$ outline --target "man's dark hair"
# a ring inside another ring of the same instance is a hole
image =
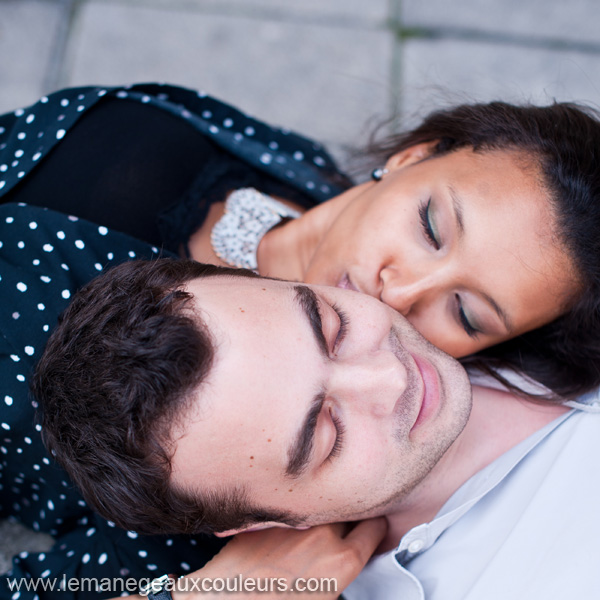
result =
[[[574,398],[600,385],[600,117],[598,112],[589,107],[572,103],[554,103],[548,106],[514,105],[501,102],[467,104],[433,112],[415,129],[389,137],[381,142],[372,143],[368,150],[378,164],[395,153],[421,143],[433,144],[433,156],[441,156],[463,148],[470,148],[477,152],[496,150],[517,151],[521,155],[524,167],[537,165],[557,222],[557,234],[574,264],[579,285],[562,315],[553,322],[508,341],[481,351],[460,361],[466,366],[473,366],[491,374],[517,393],[518,389],[508,383],[498,373],[498,369],[509,368],[525,374],[542,383],[554,393],[545,399],[557,401]]]
[[[220,489],[217,482],[206,482],[206,494],[173,488],[171,481],[171,434],[210,371],[215,352],[211,334],[190,302],[193,296],[182,288],[192,279],[218,276],[253,277],[253,272],[205,265],[189,260],[158,259],[154,261],[131,261],[109,270],[80,290],[62,315],[37,366],[32,382],[32,391],[40,406],[43,439],[49,451],[67,472],[88,503],[103,516],[124,528],[148,534],[173,534],[223,531],[265,521],[297,522],[288,514],[266,511],[248,502],[244,488]]]

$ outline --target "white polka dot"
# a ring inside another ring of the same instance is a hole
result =
[[[11,600],[18,600],[22,594],[18,591],[11,595]]]
[[[28,557],[29,555],[29,553],[25,551],[24,551],[19,554],[20,559],[21,558],[24,559]]]
[[[41,277],[40,275],[40,280],[45,283],[49,283],[51,282],[51,278],[49,276],[43,275]]]
[[[82,557],[82,559],[81,559],[84,564],[87,564],[89,561],[91,557],[89,553],[85,553]]]
[[[44,578],[48,577],[51,573],[52,572],[48,569],[47,569],[40,574],[40,575],[43,579]]]
[[[80,219],[78,217],[73,215],[70,215],[67,217],[69,221],[76,222]]]
[[[66,236],[64,232],[65,231],[58,231],[56,234],[57,238],[61,240],[64,240]]]
[[[54,248],[51,244],[48,243],[43,245],[43,250],[46,252],[52,252]]]
[[[188,563],[184,562],[183,561],[180,565],[182,569],[186,570],[190,570],[190,565]]]
[[[277,143],[278,142],[273,141],[269,142],[269,148],[273,149],[271,150],[276,150],[279,148],[279,144]]]
[[[10,427],[6,422],[5,424],[4,422],[0,424],[0,426],[4,429],[8,431],[9,429],[10,431]]]
[[[69,105],[69,100],[65,98],[63,98],[60,103],[61,105],[61,106],[65,107]]]
[[[135,252],[131,251],[130,252],[129,250],[128,255],[130,258],[135,258]]]
[[[267,165],[271,163],[273,159],[272,155],[268,153],[263,153],[260,158],[260,162]]]
[[[17,136],[18,139],[21,140],[25,139],[26,138],[26,134],[23,132],[19,132]]]
[[[106,553],[102,553],[99,557],[98,559],[98,563],[101,565],[105,563],[106,563],[107,559],[108,558]]]
[[[95,534],[96,531],[95,528],[90,528],[90,529],[86,531],[86,536],[89,537],[90,537]]]
[[[32,262],[33,265],[35,266],[39,266],[40,262],[40,260],[38,259],[34,259]]]
[[[80,105],[77,107],[77,111],[80,112],[81,112],[85,110],[85,106],[84,105]]]
[[[206,119],[208,119],[212,118],[212,114],[210,111],[206,110],[204,111],[203,111],[201,116]]]
[[[38,226],[38,224],[34,221],[33,221],[29,223],[29,228],[33,230],[37,228]]]
[[[6,395],[4,399],[4,403],[5,402],[7,406],[11,406],[13,403],[13,398],[7,395]]]
[[[65,269],[63,270],[69,271],[69,266],[64,263],[61,263],[61,268]]]
[[[20,313],[18,312],[13,312],[12,314],[12,318],[16,320],[20,317]]]
[[[244,133],[248,136],[252,136],[256,133],[255,132],[254,128],[250,126],[245,128]]]
[[[145,95],[141,98],[142,103],[146,103],[150,102],[151,98],[149,96]]]
[[[41,432],[42,428],[41,425],[37,424],[35,426],[36,431]]]
[[[115,255],[111,252],[110,251],[107,255],[107,257],[109,260],[113,260],[114,256]]]
[[[24,350],[27,355],[32,356],[35,352],[34,347],[27,345],[29,346],[25,346]]]
[[[100,97],[104,96],[107,92],[105,89],[102,89],[98,91],[97,95]]]
[[[79,249],[83,249],[85,246],[84,242],[81,240],[76,240],[75,242],[75,246]]]
[[[103,236],[107,235],[108,234],[108,230],[106,227],[102,226],[101,226],[99,227],[98,228],[98,233]]]
[[[115,95],[120,98],[126,98],[128,95],[126,91],[121,90]]]
[[[23,241],[19,241],[17,244],[17,246],[19,249],[23,249],[25,247],[25,243]]]
[[[149,564],[146,566],[148,570],[153,571],[158,569],[157,565],[153,564]]]
[[[38,310],[42,311],[45,310],[45,305],[42,303],[38,303],[37,306]]]
[[[42,156],[41,152],[37,152],[32,156],[32,160],[35,161],[40,160],[38,159]]]
[[[43,329],[44,332],[48,332],[49,330],[49,325],[45,324],[42,329]]]
[[[6,172],[8,170],[8,166],[6,164],[2,164],[1,166],[0,164],[0,172]]]
[[[47,465],[50,465],[50,462],[48,458],[44,457],[43,456],[42,461],[43,463]],[[50,501],[49,501],[50,503],[52,502]]]
[[[25,376],[21,374],[17,374],[16,379],[20,382],[24,382],[26,378],[25,377]]]
[[[56,133],[56,138],[59,139],[59,140],[63,138],[66,132],[65,129],[59,129]]]
[[[17,175],[18,178],[23,178],[25,174],[25,171],[20,171]]]
[[[15,116],[19,117],[23,115],[25,111],[22,109],[18,109],[14,112]]]
[[[313,160],[313,162],[317,165],[322,167],[323,166],[326,164],[324,159],[323,158],[319,156],[315,156]]]
[[[210,126],[209,127],[209,132],[213,134],[217,134],[219,132],[219,128],[217,126],[213,125],[212,125]]]
[[[94,266],[96,270],[101,271],[103,267],[102,266],[100,263],[95,263]]]
[[[300,151],[296,151],[295,153],[294,151],[293,158],[298,161],[299,161],[303,160],[304,156],[304,154]]]
[[[13,223],[14,222],[14,218],[12,217],[7,217],[6,219],[6,223],[9,224]]]
[[[140,550],[138,553],[139,556],[143,558],[147,557],[147,551],[143,550]]]
[[[31,445],[32,443],[32,441],[30,437],[25,437],[24,440],[27,444]]]
[[[70,298],[71,294],[71,292],[67,289],[66,289],[61,292],[61,296],[65,299],[66,299]]]
[[[167,539],[165,543],[166,543],[166,545],[170,547],[171,546],[173,545],[173,540],[171,539]]]
[[[20,357],[16,355],[12,354],[10,355],[11,359],[15,362],[19,362],[20,361]]]
[[[35,115],[33,114],[29,114],[26,119],[26,123],[29,124],[33,122],[35,118]]]
[[[21,282],[19,282],[16,287],[19,291],[24,292],[27,290],[27,286],[25,283]]]
[[[223,122],[223,126],[227,128],[229,128],[233,126],[233,120],[230,118],[226,118]]]
[[[127,531],[127,536],[132,539],[136,539],[138,536],[138,534],[136,532],[132,531]]]

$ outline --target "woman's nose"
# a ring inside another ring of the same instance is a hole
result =
[[[404,268],[401,273],[394,267],[385,267],[380,272],[380,280],[381,284],[380,299],[382,301],[396,310],[406,317],[408,316],[418,303],[425,299],[426,296],[431,293],[433,286],[433,281],[425,274],[417,275],[408,268]]]

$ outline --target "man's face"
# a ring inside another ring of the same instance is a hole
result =
[[[454,360],[425,341],[402,316],[377,300],[348,290],[258,279],[220,277],[192,281],[186,288],[195,296],[194,306],[210,330],[217,346],[212,371],[196,393],[196,400],[174,436],[173,480],[176,485],[199,490],[246,488],[250,502],[258,506],[305,516],[304,525],[364,518],[398,510],[407,496],[426,476],[463,429],[471,408],[471,390],[465,372]]]

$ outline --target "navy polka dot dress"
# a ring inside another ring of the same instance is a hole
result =
[[[107,267],[130,259],[157,257],[159,249],[125,235],[81,219],[38,207],[25,205],[5,204],[0,206],[0,393],[0,518],[14,517],[35,530],[50,533],[56,540],[55,546],[47,553],[21,554],[14,558],[10,578],[44,578],[47,582],[65,577],[134,578],[154,577],[169,572],[181,574],[200,567],[222,544],[208,536],[159,538],[140,536],[134,532],[120,530],[91,511],[63,472],[47,454],[40,439],[40,426],[34,423],[36,401],[28,396],[28,379],[36,360],[42,352],[52,326],[76,290]],[[11,590],[3,576],[0,587],[0,598],[109,597],[116,595],[111,590],[99,595],[95,592],[43,591]]]

